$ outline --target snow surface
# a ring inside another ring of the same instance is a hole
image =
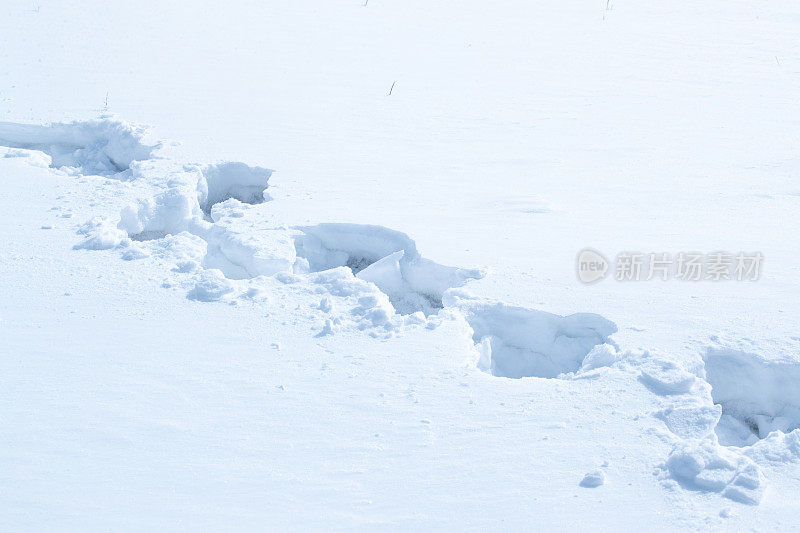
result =
[[[139,3],[133,5],[12,1],[0,8],[0,182],[0,340],[0,419],[0,526],[3,530],[172,529],[630,529],[653,523],[657,529],[798,528],[800,461],[798,252],[798,110],[794,100],[800,69],[796,4],[725,2],[655,4],[563,2],[454,3],[393,2]],[[760,250],[766,258],[762,279],[754,283],[604,282],[585,287],[574,276],[575,254],[587,245],[602,251]]]

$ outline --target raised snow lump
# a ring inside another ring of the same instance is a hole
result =
[[[577,371],[593,347],[608,342],[609,336],[618,331],[615,324],[599,315],[590,313],[579,313],[567,316],[562,316],[542,311],[512,306],[499,302],[475,298],[461,291],[450,291],[445,295],[444,305],[456,308],[463,314],[473,331],[473,340],[481,353],[479,367],[497,376],[513,378],[536,377],[552,378],[564,373]]]
[[[404,233],[379,226],[341,223],[324,223],[314,226],[296,227],[301,232],[295,239],[297,257],[305,260],[309,271],[318,272],[344,266],[349,267],[358,278],[373,283],[388,296],[396,311],[401,314],[410,314],[421,310],[425,315],[435,313],[443,307],[442,296],[448,289],[461,286],[471,279],[481,278],[485,274],[480,270],[444,266],[421,257],[413,240]]]
[[[704,357],[707,382],[713,387],[711,393],[714,402],[722,406],[722,415],[716,429],[717,435],[722,445],[743,446],[750,445],[774,431],[788,432],[800,427],[800,361],[788,358],[767,358],[761,355],[733,349],[719,348],[709,348]]]
[[[43,152],[51,158],[51,167],[62,168],[83,174],[114,175],[128,170],[133,162],[150,158],[159,145],[149,145],[142,142],[146,130],[114,119],[105,118],[93,120],[39,125],[0,122],[0,145]]]

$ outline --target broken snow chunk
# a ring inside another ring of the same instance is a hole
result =
[[[619,357],[616,348],[608,343],[594,346],[584,359],[580,369],[581,373],[598,368],[610,366],[617,361]]]
[[[382,293],[379,293],[365,296],[358,299],[358,305],[350,312],[354,315],[363,317],[363,320],[369,323],[369,325],[376,326],[388,324],[395,313],[391,304]]]
[[[324,312],[329,313],[332,311],[333,305],[330,299],[326,297],[323,297],[320,301],[317,307],[317,309],[318,309]]]
[[[295,259],[295,252],[293,242],[287,232],[271,229],[254,230],[251,223],[244,219],[222,219],[229,224],[214,223],[203,233],[208,245],[208,252],[204,260],[204,267],[209,268],[217,268],[224,272],[227,277],[233,279],[245,279],[261,275],[270,276],[280,272],[291,272]]]
[[[595,488],[600,486],[604,484],[605,480],[605,473],[601,470],[598,469],[591,471],[585,475],[580,483],[580,487],[591,488]]]
[[[335,330],[335,322],[330,319],[326,319],[323,327],[320,332],[315,336],[320,337],[327,336],[333,334]]]
[[[151,255],[149,253],[138,246],[128,246],[122,254],[122,259],[128,261],[136,260],[145,258]]]
[[[194,287],[187,295],[189,299],[207,302],[220,300],[234,290],[232,282],[224,277],[221,271],[213,269],[202,271]]]
[[[417,312],[404,316],[404,324],[409,325],[426,325],[426,319],[425,314],[421,312]]]
[[[404,290],[403,286],[404,280],[401,272],[400,261],[404,256],[404,250],[399,250],[371,264],[356,274],[358,278],[371,282],[378,286],[383,292],[390,293],[398,293]]]
[[[120,230],[105,217],[95,217],[80,227],[78,233],[86,236],[85,240],[77,244],[72,248],[76,249],[103,250],[115,248],[129,241],[125,232]]]
[[[245,215],[245,204],[234,198],[230,198],[224,201],[214,204],[210,211],[211,218],[215,223],[225,218],[243,218]]]

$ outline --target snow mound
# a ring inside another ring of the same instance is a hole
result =
[[[50,156],[51,166],[83,174],[113,175],[128,170],[133,162],[150,158],[159,145],[145,145],[142,140],[146,130],[115,119],[106,118],[100,119],[67,123],[56,123],[48,125],[33,125],[8,122],[0,122],[0,144],[13,148],[41,151]]]
[[[469,280],[482,278],[484,274],[481,270],[443,266],[420,256],[413,240],[403,233],[380,226],[339,223],[326,223],[317,225],[296,228],[302,233],[295,238],[297,256],[307,261],[309,271],[316,272],[346,266],[360,279],[373,283],[388,296],[396,311],[401,314],[409,314],[420,311],[427,315],[435,313],[443,307],[442,298],[447,289],[463,286]]]
[[[614,323],[596,314],[584,313],[562,316],[542,311],[512,306],[499,302],[474,298],[461,291],[449,291],[444,298],[445,306],[457,308],[463,314],[473,331],[473,341],[477,344],[480,355],[479,366],[497,376],[516,378],[533,376],[548,378],[579,370],[584,360],[595,346],[605,344],[610,336],[618,330]]]
[[[727,445],[742,446],[754,444],[758,439],[767,437],[773,431],[788,432],[800,427],[800,389],[797,385],[800,381],[800,362],[788,359],[768,359],[760,355],[732,349],[718,348],[709,348],[704,356],[707,381],[712,385],[712,395],[714,402],[722,406],[722,416],[716,431],[721,443]]]

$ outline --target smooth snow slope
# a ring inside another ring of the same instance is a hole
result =
[[[3,517],[15,529],[124,525],[382,527],[630,526],[659,515],[668,527],[788,527],[796,521],[798,404],[793,391],[798,358],[798,200],[800,12],[794,2],[635,3],[631,2],[368,2],[137,3],[129,5],[11,0],[0,7],[0,124],[2,195],[2,307],[4,432]],[[603,282],[587,288],[574,277],[575,254],[588,245],[606,252],[761,251],[767,259],[756,283]],[[150,139],[123,121],[92,122],[107,97],[111,112],[157,128]],[[503,378],[577,372],[581,379]],[[81,120],[43,130],[38,122]],[[275,402],[278,385],[297,395]]]

